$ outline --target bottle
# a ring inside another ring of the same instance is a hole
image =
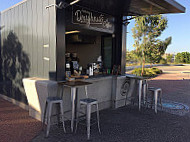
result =
[[[81,76],[82,72],[82,66],[80,66],[79,69],[79,73]]]
[[[89,67],[89,76],[93,76],[93,66],[91,64]]]
[[[69,60],[67,63],[66,61],[66,78],[70,78],[71,76],[71,68]]]

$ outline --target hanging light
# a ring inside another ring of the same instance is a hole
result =
[[[65,8],[76,3],[80,1],[81,0],[75,0],[69,3],[63,2],[61,1],[58,5],[54,4],[52,4],[48,6],[44,7],[47,9],[53,6],[54,6],[59,9]]]
[[[76,30],[74,31],[69,31],[64,34],[67,34],[80,33],[78,32],[81,32]]]
[[[70,1],[70,5],[72,5],[80,1],[81,0],[75,0],[71,2]]]

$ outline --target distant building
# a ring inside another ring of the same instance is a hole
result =
[[[177,54],[174,53],[165,53],[163,56],[163,58],[167,59],[168,56],[172,56],[170,62],[173,63],[174,63],[175,59],[175,55]]]

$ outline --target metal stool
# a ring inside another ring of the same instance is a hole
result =
[[[53,104],[56,105],[54,104],[59,104],[60,111],[60,114],[59,114],[57,114],[58,124],[60,123],[60,115],[61,114],[63,128],[64,132],[66,133],[64,121],[64,116],[63,105],[62,94],[61,97],[49,97],[46,99],[46,103],[45,108],[43,122],[43,127],[44,129],[46,114],[46,110],[47,112],[47,126],[46,133],[46,137],[48,137],[50,129],[51,122],[52,110]],[[59,85],[58,88],[60,87]],[[59,92],[58,90],[57,92]],[[63,93],[62,91],[61,93]]]
[[[161,109],[162,107],[162,89],[160,88],[152,87],[148,87],[148,90],[152,92],[154,96],[154,97],[152,95],[152,100],[151,105],[152,107],[153,101],[154,98],[155,111],[156,114],[157,112],[157,108],[158,100],[158,96],[159,94]]]
[[[95,99],[88,98],[87,91],[87,86],[85,86],[85,93],[87,98],[83,99],[80,99],[80,108],[81,110],[81,106],[84,105],[86,106],[86,117],[87,133],[87,137],[88,141],[90,138],[90,134],[91,118],[91,107],[94,105],[96,105],[97,119],[98,128],[100,135],[101,133],[100,129],[99,116],[98,101]],[[78,112],[77,112],[76,127],[75,133],[77,130],[77,126],[79,122],[80,121],[84,119],[79,120],[78,117]]]

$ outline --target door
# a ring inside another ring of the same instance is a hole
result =
[[[110,69],[111,71],[112,67],[112,61],[113,63],[112,59],[112,55],[113,51],[112,48],[113,50],[112,45],[112,37],[111,35],[109,36],[102,36],[102,53],[103,65],[104,69]]]

